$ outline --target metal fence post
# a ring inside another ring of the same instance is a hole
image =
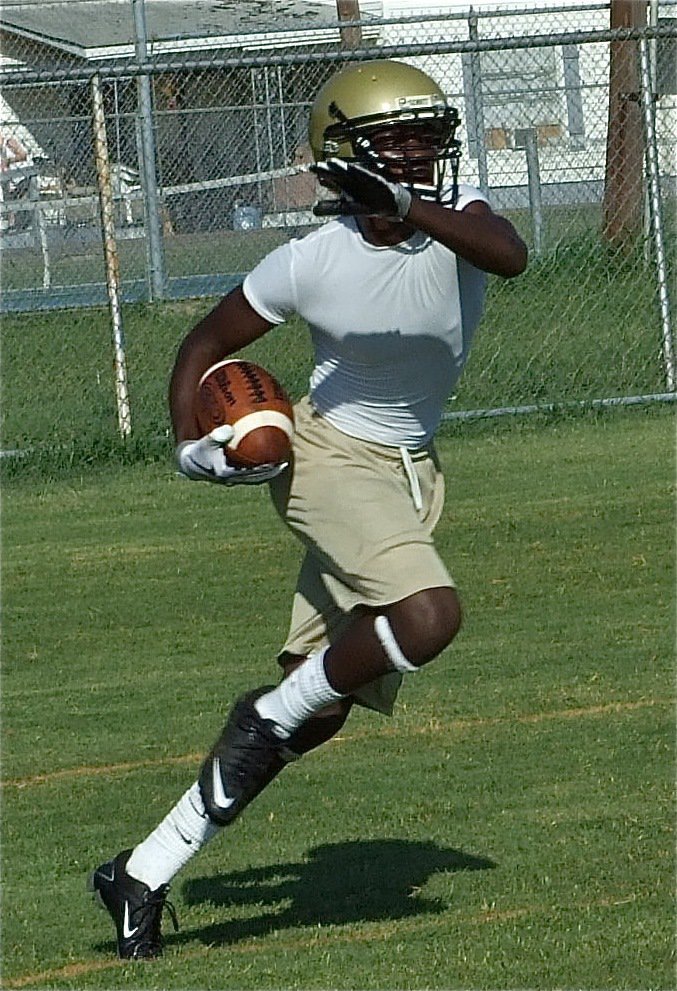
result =
[[[149,292],[151,300],[164,298],[166,281],[160,211],[160,198],[158,193],[156,163],[156,149],[153,122],[151,84],[149,75],[139,75],[137,83],[138,114],[140,138],[140,170],[144,194],[144,207],[145,225],[149,271]],[[132,0],[134,20],[136,58],[140,62],[146,62],[148,54],[147,35],[144,0]]]
[[[120,303],[120,277],[114,218],[114,206],[103,99],[100,76],[96,73],[91,80],[94,148],[100,206],[106,277],[113,332],[115,384],[119,431],[124,439],[131,434],[131,415],[127,379],[125,346]]]
[[[43,261],[43,288],[48,289],[51,285],[51,267],[47,234],[45,220],[41,204],[39,183],[37,174],[30,176],[28,183],[28,190],[29,200],[35,204],[34,209],[34,223],[37,236],[40,244]]]
[[[645,133],[645,150],[649,195],[650,218],[654,244],[662,331],[662,351],[667,389],[671,392],[676,390],[675,356],[672,329],[668,282],[667,264],[663,232],[663,224],[659,166],[654,116],[654,105],[648,42],[644,37],[639,43],[641,94]]]
[[[477,138],[477,148],[478,176],[480,189],[487,195],[489,187],[483,100],[482,88],[481,55],[477,50],[470,53],[470,60],[472,87],[471,89]],[[469,37],[473,42],[479,40],[478,16],[471,7],[468,19]]]
[[[534,252],[536,256],[541,256],[543,248],[543,217],[541,183],[537,135],[536,128],[526,128],[524,135],[530,207],[532,219],[534,242]]]

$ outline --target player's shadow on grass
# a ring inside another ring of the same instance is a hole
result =
[[[276,929],[402,918],[420,914],[445,912],[449,906],[444,901],[423,896],[420,891],[434,873],[492,869],[497,865],[490,859],[440,847],[436,843],[388,839],[325,844],[311,849],[303,862],[270,865],[215,877],[188,880],[183,887],[183,897],[188,904],[207,903],[224,908],[224,915],[243,906],[260,906],[260,912],[247,919],[232,919],[172,938],[171,942],[199,939],[208,944],[231,943],[268,933]]]

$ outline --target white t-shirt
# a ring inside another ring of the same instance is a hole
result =
[[[462,371],[483,307],[486,275],[419,230],[402,245],[374,246],[364,239],[354,218],[344,216],[274,250],[249,273],[243,284],[244,295],[257,313],[275,325],[298,313],[308,323],[315,351],[315,364],[310,381],[311,404],[338,429],[351,436],[386,445],[416,449],[430,441],[439,425],[444,405]],[[478,189],[460,185],[457,211],[475,200],[487,201]]]

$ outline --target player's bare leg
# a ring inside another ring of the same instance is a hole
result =
[[[382,611],[357,614],[342,636],[331,646],[312,655],[292,670],[277,687],[249,693],[236,702],[223,731],[203,764],[199,778],[201,796],[210,819],[220,825],[228,825],[279,771],[292,754],[292,737],[318,713],[330,706],[344,718],[347,713],[344,703],[355,691],[389,672],[412,672],[434,658],[451,642],[460,627],[461,611],[457,591],[449,586],[424,590],[386,607]],[[306,729],[312,738],[320,732],[318,723],[313,723]],[[328,739],[341,726],[326,724]]]
[[[435,658],[455,637],[461,627],[461,605],[456,589],[449,587],[439,587],[418,592],[384,609],[378,614],[364,614],[355,619],[338,642],[330,648],[324,658],[324,665],[328,680],[336,691],[347,695],[384,674],[394,670],[408,671],[419,668]]]
[[[461,625],[461,606],[456,590],[450,586],[423,590],[381,610],[357,614],[342,636],[325,651],[309,658],[273,691],[262,695],[256,702],[257,712],[276,724],[280,735],[293,732],[304,722],[304,712],[310,714],[319,707],[320,698],[325,705],[330,701],[349,696],[363,686],[392,671],[408,672],[415,671],[438,655],[455,637]]]

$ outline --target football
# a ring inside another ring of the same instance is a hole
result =
[[[289,459],[294,429],[293,409],[289,398],[283,387],[267,370],[252,362],[236,359],[226,359],[209,368],[203,375],[198,385],[196,401],[196,417],[203,435],[224,424],[234,427],[234,436],[225,447],[228,462],[237,467],[253,467],[265,464],[279,464]]]

